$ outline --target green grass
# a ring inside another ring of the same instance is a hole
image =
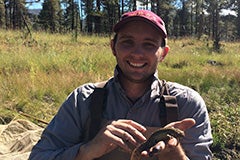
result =
[[[34,39],[25,40],[21,38],[21,33],[15,32],[2,32],[0,34],[0,87],[1,85],[0,92],[1,95],[0,100],[1,104],[0,108],[3,112],[2,117],[8,117],[8,114],[15,116],[14,112],[21,111],[25,112],[43,119],[49,121],[56,112],[58,108],[69,93],[76,87],[86,82],[93,81],[97,81],[105,79],[113,74],[112,67],[115,63],[108,46],[109,42],[109,38],[92,37],[80,36],[78,42],[73,42],[70,35],[54,35],[42,33],[36,33],[33,35]],[[10,110],[10,112],[6,111],[6,108]]]
[[[7,123],[14,118],[20,117],[23,118],[19,113],[20,111],[49,122],[55,114],[63,101],[72,90],[82,84],[88,82],[95,82],[105,80],[112,76],[116,62],[111,52],[110,47],[109,37],[79,35],[77,42],[73,41],[71,35],[52,34],[42,33],[33,33],[32,38],[22,39],[22,32],[8,31],[2,30],[0,33],[0,115],[0,123]],[[167,57],[159,66],[159,77],[171,81],[175,81],[193,88],[201,94],[207,105],[212,124],[214,139],[213,149],[222,149],[227,148],[235,150],[239,152],[240,144],[240,74],[240,43],[222,43],[222,47],[220,52],[213,52],[211,48],[211,42],[190,38],[186,38],[178,40],[172,40],[170,37],[168,43],[171,49]],[[216,61],[216,65],[208,64],[209,60]],[[30,120],[37,122],[30,118]]]

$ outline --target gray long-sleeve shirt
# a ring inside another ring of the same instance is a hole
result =
[[[88,83],[76,88],[68,97],[61,107],[58,112],[44,131],[40,140],[33,148],[29,158],[31,160],[73,160],[76,156],[80,147],[83,143],[84,126],[85,126],[89,113],[89,105],[90,101],[89,97],[96,86],[92,83]],[[186,118],[195,118],[196,124],[185,132],[185,137],[181,140],[181,144],[190,160],[210,160],[212,154],[208,146],[212,144],[212,137],[210,123],[206,106],[201,96],[193,90],[185,86],[172,82],[168,82],[170,95],[176,96],[179,109],[179,120]],[[159,80],[156,73],[150,90],[146,92],[143,96],[134,103],[131,102],[127,97],[119,83],[117,76],[118,73],[116,69],[114,77],[109,80],[106,86],[108,94],[107,93],[106,108],[104,111],[104,118],[109,120],[126,119],[131,119],[145,126],[149,126],[154,127],[161,126],[159,115],[160,88],[159,84]]]

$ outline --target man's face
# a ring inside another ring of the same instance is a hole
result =
[[[113,53],[116,58],[118,65],[123,73],[123,77],[130,81],[139,83],[144,82],[150,78],[155,72],[157,68],[158,63],[161,59],[161,55],[164,49],[160,47],[162,42],[162,36],[154,27],[147,23],[142,21],[133,21],[124,25],[124,27],[119,30],[116,41],[114,46],[112,42],[112,47]]]

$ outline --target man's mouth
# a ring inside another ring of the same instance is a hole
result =
[[[140,68],[144,67],[146,64],[147,63],[137,63],[129,62],[128,60],[128,63],[131,67]]]

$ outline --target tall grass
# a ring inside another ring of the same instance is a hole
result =
[[[33,33],[32,38],[22,39],[22,32],[8,31],[0,31],[0,123],[8,123],[13,118],[21,116],[20,111],[49,122],[51,118],[55,115],[59,107],[69,93],[75,88],[84,83],[101,81],[107,79],[113,75],[113,70],[116,64],[114,57],[111,52],[109,44],[110,37],[88,36],[83,35],[79,36],[77,41],[73,41],[71,35],[52,34],[42,33]],[[240,121],[240,43],[222,43],[222,48],[220,53],[213,52],[211,48],[211,42],[203,40],[196,40],[192,38],[186,38],[178,40],[172,40],[171,37],[168,43],[170,47],[170,52],[164,61],[158,65],[159,77],[171,81],[175,81],[193,88],[201,94],[206,102],[209,112],[213,129],[214,139],[214,143],[213,148],[233,148],[238,151],[240,150],[240,131],[238,126]]]
[[[43,119],[49,121],[56,112],[58,108],[66,96],[76,87],[86,82],[93,81],[97,81],[105,79],[113,74],[112,68],[115,64],[115,60],[111,55],[109,48],[109,38],[102,38],[95,36],[90,37],[80,36],[78,42],[73,42],[70,35],[54,35],[43,33],[36,33],[33,35],[34,39],[22,39],[21,33],[15,32],[1,32],[0,34],[0,77],[1,85],[0,92],[1,112],[3,117],[15,116],[14,111],[23,111]]]

